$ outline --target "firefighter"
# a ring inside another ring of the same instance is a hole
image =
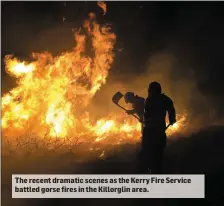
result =
[[[148,96],[146,99],[144,107],[143,130],[142,146],[140,154],[140,165],[141,173],[147,173],[160,174],[162,171],[162,165],[163,155],[166,144],[166,132],[165,134],[166,126],[165,118],[166,116],[166,112],[168,112],[169,124],[172,125],[176,122],[176,114],[173,102],[169,97],[164,94],[162,94],[162,90],[161,85],[157,82],[153,82],[149,84],[148,91]]]
[[[144,105],[145,99],[142,97],[138,97],[140,96],[136,95],[132,92],[128,92],[124,95],[124,99],[126,103],[128,103],[132,104],[132,108],[134,109],[130,110],[127,110],[127,114],[131,115],[132,114],[137,114],[137,115],[140,119],[141,124],[143,121],[144,109]]]

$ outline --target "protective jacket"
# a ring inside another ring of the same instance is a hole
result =
[[[165,130],[166,126],[165,118],[166,116],[166,112],[168,112],[169,122],[170,123],[172,124],[176,122],[176,114],[173,102],[169,97],[164,94],[159,94],[147,98],[145,102],[144,111],[144,119],[143,117],[144,126],[147,127],[157,128],[160,129]]]

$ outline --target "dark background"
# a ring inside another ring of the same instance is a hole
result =
[[[223,95],[223,77],[224,55],[223,51],[224,45],[224,16],[223,12],[224,4],[221,2],[108,2],[107,5],[108,10],[106,15],[102,17],[102,10],[93,2],[2,2],[2,67],[3,65],[3,59],[6,54],[12,53],[19,58],[26,59],[30,56],[31,52],[38,52],[47,50],[56,54],[60,53],[65,50],[71,49],[74,45],[74,39],[72,33],[72,28],[76,28],[80,26],[90,11],[97,12],[99,23],[109,22],[117,36],[117,43],[116,48],[123,48],[122,52],[116,52],[116,56],[111,75],[118,75],[118,67],[120,74],[126,74],[130,73],[137,74],[144,72],[146,60],[156,52],[165,50],[171,53],[186,67],[193,68],[196,76],[198,86],[201,92],[214,100],[216,109],[220,111],[220,115],[222,115]],[[3,87],[2,92],[7,91],[14,83],[2,69]],[[62,21],[64,15],[67,21]]]

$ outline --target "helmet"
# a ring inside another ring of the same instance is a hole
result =
[[[162,90],[161,86],[158,82],[154,81],[155,82],[152,82],[149,84],[148,93],[153,94],[161,94]]]
[[[124,99],[126,103],[131,103],[133,101],[134,97],[134,93],[132,92],[128,92],[124,95]]]

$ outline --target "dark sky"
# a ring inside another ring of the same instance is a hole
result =
[[[193,68],[197,77],[199,87],[201,91],[207,95],[212,96],[217,102],[218,107],[224,103],[223,99],[224,51],[223,53],[224,43],[224,2],[115,2],[107,2],[108,10],[106,16],[98,18],[100,22],[109,22],[117,35],[117,48],[124,48],[123,52],[117,54],[113,67],[119,67],[122,73],[138,73],[143,72],[145,64],[151,54],[164,50],[173,53],[184,66]],[[27,58],[32,51],[40,52],[38,51],[48,50],[56,54],[73,47],[73,38],[71,28],[79,27],[89,12],[93,11],[100,15],[101,10],[96,6],[96,2],[68,2],[66,8],[63,2],[2,2],[2,59],[5,54],[12,53],[21,58]],[[63,15],[67,18],[66,22],[62,23]],[[3,78],[7,81],[6,75],[2,72]]]

